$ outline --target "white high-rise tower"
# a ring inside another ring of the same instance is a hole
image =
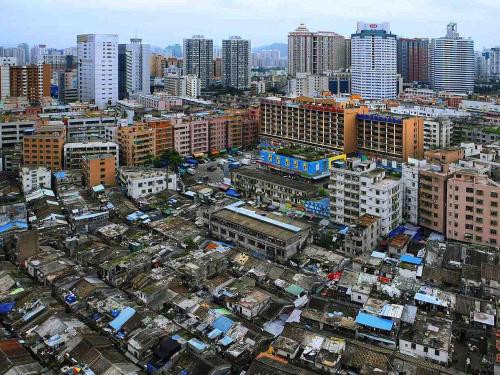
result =
[[[474,88],[475,70],[474,43],[471,39],[460,38],[456,23],[450,23],[447,27],[447,32],[445,37],[432,39],[430,49],[430,58],[431,62],[430,67],[431,87],[435,90],[461,93],[472,92]]]
[[[81,101],[93,102],[100,108],[115,104],[118,99],[118,35],[114,34],[86,34],[77,36],[78,76],[78,99]]]
[[[351,36],[351,63],[352,85],[352,93],[360,95],[365,99],[388,99],[397,97],[397,40],[396,35],[390,33],[390,23],[370,24],[371,23],[357,22],[357,32]]]

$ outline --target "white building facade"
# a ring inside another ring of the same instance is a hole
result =
[[[419,207],[418,203],[419,197],[419,172],[426,164],[426,160],[421,160],[409,158],[407,163],[403,163],[402,170],[403,214],[404,220],[414,225],[418,225],[418,213]]]
[[[51,189],[51,171],[45,167],[41,166],[35,167],[22,167],[20,174],[22,183],[23,191],[26,194],[31,192],[40,188]]]
[[[397,94],[398,77],[397,72],[397,44],[396,35],[390,33],[389,23],[371,24],[362,22],[358,22],[357,27],[357,32],[351,36],[351,57],[352,93],[360,95],[365,99],[391,99],[396,98]]]
[[[118,35],[114,34],[86,34],[77,36],[78,70],[78,99],[81,101],[95,103],[101,110],[108,105],[114,105],[118,99]]]
[[[451,143],[453,134],[453,122],[448,118],[438,118],[434,119],[424,119],[424,150],[427,150],[450,147]]]
[[[126,188],[128,196],[134,199],[136,199],[160,192],[167,189],[176,190],[177,186],[177,175],[174,173],[168,173],[167,171],[158,169],[152,170],[123,167],[119,169],[119,178]]]
[[[323,92],[328,91],[329,87],[329,77],[325,75],[316,75],[304,73],[297,73],[295,77],[290,79],[288,83],[288,91],[290,96],[300,96],[315,97],[319,96]]]

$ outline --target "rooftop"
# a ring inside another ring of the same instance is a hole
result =
[[[244,168],[233,172],[233,175],[240,175],[260,180],[274,184],[290,188],[297,190],[308,192],[314,192],[318,190],[317,185],[310,184],[300,181],[290,179],[275,175],[271,173],[255,169]]]

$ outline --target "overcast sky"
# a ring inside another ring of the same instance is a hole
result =
[[[457,22],[460,35],[474,39],[476,50],[500,44],[499,22],[500,18],[500,0],[386,0],[382,1],[368,0],[124,0],[0,0],[0,45],[16,45],[21,42],[32,44],[46,44],[50,47],[61,48],[76,45],[76,35],[83,33],[117,33],[121,43],[136,35],[146,43],[162,47],[174,43],[182,43],[183,38],[196,34],[201,34],[214,39],[214,44],[220,45],[222,39],[232,35],[240,35],[251,40],[254,47],[276,42],[286,42],[288,32],[293,30],[302,22],[312,31],[333,31],[347,36],[355,31],[356,21],[377,22],[387,21],[391,23],[391,31],[398,35],[409,37],[438,37],[444,35],[447,22]]]

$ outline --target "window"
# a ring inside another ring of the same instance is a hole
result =
[[[416,350],[416,344],[415,343],[411,343],[411,349]]]
[[[435,349],[435,355],[438,356],[440,355],[440,351],[437,349]]]

